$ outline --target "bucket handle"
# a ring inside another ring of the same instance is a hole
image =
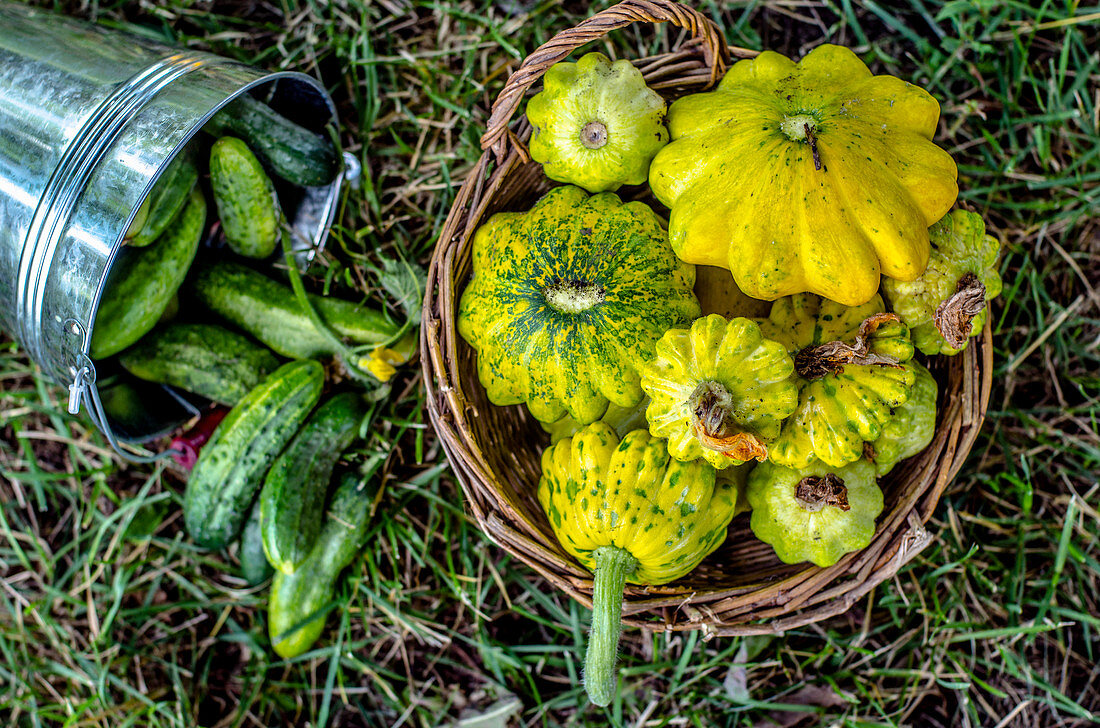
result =
[[[95,365],[87,355],[88,341],[87,331],[81,323],[73,318],[65,321],[66,329],[82,338],[79,358],[73,380],[68,386],[69,394],[67,408],[68,414],[75,415],[79,413],[82,399],[93,423],[106,437],[111,448],[122,458],[132,463],[139,464],[153,463],[183,452],[170,448],[154,455],[142,455],[123,449],[107,421],[96,382],[96,372]]]

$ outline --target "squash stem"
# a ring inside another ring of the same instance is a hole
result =
[[[794,362],[796,374],[807,380],[819,379],[831,374],[839,374],[846,364],[867,366],[878,365],[900,368],[901,364],[896,358],[875,353],[871,350],[873,333],[882,325],[889,322],[899,322],[900,318],[894,313],[878,313],[869,317],[862,322],[852,345],[839,340],[805,348],[796,353]]]
[[[767,450],[764,444],[755,434],[742,430],[735,419],[734,400],[727,388],[718,381],[702,380],[684,404],[690,413],[692,430],[702,447],[718,452],[735,460],[743,462],[754,458],[763,462],[767,455]]]
[[[583,146],[588,149],[593,150],[601,148],[607,144],[608,140],[608,134],[606,126],[602,122],[596,121],[592,121],[585,125],[582,130],[580,135]]]
[[[578,314],[588,310],[604,302],[607,292],[597,284],[581,280],[573,280],[563,281],[555,279],[543,291],[544,298],[553,309],[561,313],[570,314]]]
[[[833,473],[828,473],[823,476],[808,476],[799,481],[796,487],[796,500],[803,509],[810,512],[818,512],[827,506],[835,506],[844,511],[850,510],[847,488],[842,478]]]
[[[936,328],[952,348],[958,350],[964,347],[972,332],[973,318],[983,311],[987,304],[985,286],[973,272],[965,274],[958,282],[955,293],[939,305],[934,313],[933,320]]]
[[[622,599],[627,577],[638,569],[638,560],[621,547],[605,546],[594,550],[595,574],[593,589],[593,606],[591,631],[587,648],[584,676],[584,683],[590,701],[599,706],[606,706],[614,699],[617,683],[616,665],[621,628]]]
[[[790,140],[796,142],[805,142],[810,146],[815,170],[821,171],[823,167],[815,134],[818,127],[817,120],[811,115],[807,113],[801,113],[790,116],[785,116],[780,123],[780,128],[783,134]]]
[[[814,166],[816,171],[820,171],[822,169],[822,165],[819,152],[814,134],[809,124],[804,124],[804,132],[805,134],[811,149]]]

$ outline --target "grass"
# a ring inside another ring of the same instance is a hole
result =
[[[794,2],[698,3],[733,43],[799,54],[825,40],[851,45],[878,71],[909,77],[942,100],[941,142],[959,161],[961,197],[1007,243],[1001,266],[1006,289],[993,308],[997,350],[993,401],[981,439],[934,515],[932,545],[849,614],[778,637],[703,641],[698,634],[626,633],[623,646],[621,698],[605,711],[588,705],[578,684],[587,613],[486,540],[465,514],[460,493],[425,420],[416,370],[408,371],[377,406],[374,434],[363,450],[390,454],[367,553],[341,579],[325,638],[301,659],[278,661],[267,648],[263,589],[246,588],[231,557],[196,550],[181,531],[179,480],[155,466],[127,467],[112,457],[86,419],[65,414],[64,390],[44,382],[14,343],[0,345],[0,712],[13,726],[433,726],[484,713],[481,725],[766,726],[1085,726],[1100,717],[1100,403],[1100,16],[1074,2]],[[536,45],[590,13],[585,4],[504,0],[493,3],[386,0],[378,2],[71,2],[37,3],[152,37],[272,68],[293,68],[318,76],[339,105],[345,145],[365,163],[362,185],[348,194],[333,246],[353,272],[376,284],[366,264],[384,256],[426,261],[459,182],[477,158],[488,107],[510,71]],[[677,33],[633,26],[600,46],[622,57],[655,52],[675,44]]]

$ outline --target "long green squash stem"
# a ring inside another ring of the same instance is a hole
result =
[[[613,700],[617,685],[616,665],[621,628],[622,599],[627,577],[638,569],[638,560],[621,547],[603,546],[593,552],[595,563],[592,622],[585,663],[584,682],[589,699],[595,705],[606,706]]]

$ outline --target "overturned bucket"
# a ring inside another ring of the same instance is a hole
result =
[[[139,442],[158,437],[198,413],[203,402],[171,388],[113,375],[106,387],[89,355],[92,330],[107,277],[129,226],[162,172],[219,109],[243,94],[250,94],[287,118],[316,133],[336,124],[335,106],[322,86],[310,76],[292,72],[268,72],[206,53],[179,50],[44,11],[0,2],[0,199],[0,327],[15,337],[48,377],[69,388],[69,411],[76,414],[82,405],[117,450],[116,439]],[[305,255],[322,247],[332,220],[345,171],[327,186],[279,189],[284,213],[298,240],[307,241]],[[356,162],[344,157],[349,176]]]

